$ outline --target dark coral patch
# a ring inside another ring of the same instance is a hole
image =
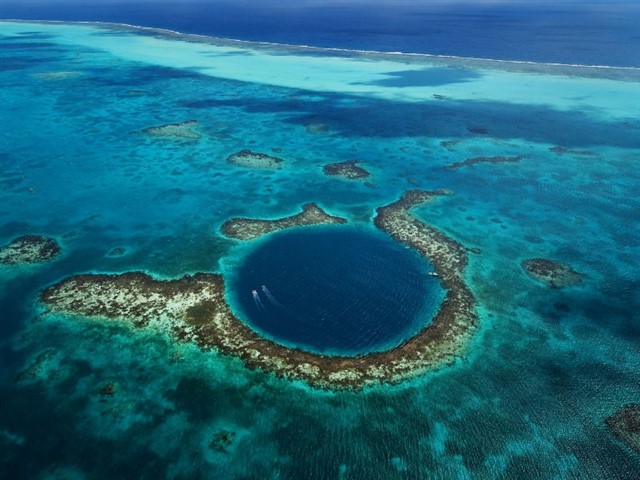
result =
[[[24,264],[43,263],[51,260],[61,253],[61,249],[55,239],[32,235],[25,235],[14,240],[0,249],[0,263],[15,265]]]
[[[302,212],[291,216],[272,220],[267,220],[243,218],[237,218],[231,219],[224,223],[222,227],[222,231],[226,236],[243,240],[248,240],[262,236],[271,232],[294,227],[336,223],[340,224],[348,222],[343,218],[329,215],[314,203],[310,203],[303,206]]]
[[[624,442],[628,446],[640,454],[640,404],[632,404],[624,407],[613,415],[606,418],[605,423],[615,436]]]
[[[126,248],[121,246],[113,248],[111,251],[108,252],[107,256],[110,257],[118,257],[122,256],[126,254]]]
[[[212,439],[209,445],[212,449],[221,453],[227,453],[232,445],[236,437],[236,432],[228,430],[222,429],[215,434]]]
[[[525,157],[523,156],[515,156],[511,157],[507,156],[495,156],[489,157],[482,156],[470,158],[460,162],[456,162],[446,166],[445,168],[448,170],[455,170],[467,166],[471,166],[482,163],[516,163]]]
[[[113,396],[116,392],[116,387],[115,383],[112,382],[108,382],[101,386],[98,392],[101,396],[105,397],[109,397]]]
[[[316,122],[314,123],[309,123],[305,124],[305,128],[307,132],[314,134],[324,134],[329,132],[330,130],[327,124]]]
[[[478,135],[486,135],[488,134],[488,130],[486,128],[475,126],[471,126],[467,127],[467,129],[470,133]]]
[[[456,146],[463,141],[461,140],[463,139],[455,139],[451,140],[444,140],[440,142],[440,145],[444,148],[450,149]]]
[[[280,158],[257,152],[246,149],[231,155],[227,158],[227,162],[239,166],[258,169],[281,169],[283,161]]]
[[[191,325],[196,326],[204,325],[210,322],[217,309],[215,302],[206,300],[193,305],[186,310],[185,320]]]
[[[53,358],[56,354],[55,350],[51,349],[46,349],[38,354],[34,361],[16,375],[15,380],[17,382],[30,381],[36,379],[42,372],[47,362]]]
[[[580,150],[568,149],[564,147],[560,146],[549,147],[550,151],[557,154],[562,155],[566,154],[570,155],[579,156],[596,156],[598,155],[594,152],[586,150]]]
[[[189,120],[178,123],[171,123],[158,126],[149,127],[143,130],[142,133],[153,137],[158,137],[173,138],[191,140],[197,140],[202,136],[193,129],[199,123],[195,120]]]
[[[349,161],[339,162],[326,164],[323,168],[323,174],[330,176],[336,176],[348,179],[360,179],[367,178],[371,176],[370,172],[363,168],[357,165],[359,160],[351,160]]]
[[[522,266],[529,275],[536,280],[544,283],[551,288],[563,288],[568,286],[577,285],[581,283],[585,275],[581,273],[574,271],[570,266],[560,262],[552,260],[540,258],[523,260]]]

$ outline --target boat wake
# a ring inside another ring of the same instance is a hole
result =
[[[258,290],[253,289],[251,293],[252,293],[253,299],[256,306],[259,311],[265,311],[265,309],[264,305],[261,300],[257,291]]]
[[[274,305],[279,307],[283,307],[282,306],[275,298],[271,293],[267,287],[266,285],[262,285],[261,289],[262,291],[270,302]]]

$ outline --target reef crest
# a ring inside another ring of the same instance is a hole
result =
[[[371,176],[371,173],[365,169],[357,165],[360,161],[356,160],[351,160],[349,161],[339,162],[326,164],[323,168],[323,174],[330,176],[336,176],[352,180],[367,178]]]
[[[274,170],[281,169],[283,161],[280,158],[257,152],[246,149],[231,155],[227,158],[227,162],[234,165],[257,169],[269,169]]]
[[[66,279],[46,289],[41,295],[41,301],[52,311],[109,319],[120,319],[139,327],[155,328],[173,334],[177,339],[194,341],[203,348],[214,348],[220,352],[241,358],[247,367],[271,372],[282,377],[302,380],[316,387],[334,389],[357,389],[372,383],[396,383],[449,363],[462,354],[477,325],[474,296],[464,282],[464,269],[467,263],[465,248],[438,230],[421,222],[409,213],[412,208],[450,192],[440,191],[409,191],[398,201],[377,209],[375,225],[431,261],[447,292],[440,310],[430,324],[416,335],[391,350],[355,357],[327,356],[285,347],[262,337],[248,327],[233,314],[225,300],[225,287],[223,277],[215,274],[198,274],[174,280],[157,280],[143,273],[136,272],[119,275],[80,275]]]
[[[542,258],[526,259],[522,262],[522,266],[529,275],[534,279],[545,284],[549,287],[554,288],[561,288],[581,284],[585,275],[575,271],[568,265],[557,261]]]
[[[202,137],[200,134],[193,129],[199,123],[195,120],[188,120],[178,123],[171,123],[158,126],[149,127],[143,130],[142,133],[153,137],[177,138],[181,139],[196,140]]]
[[[304,205],[300,213],[287,217],[271,220],[243,218],[234,218],[227,221],[222,225],[222,231],[226,236],[242,240],[249,240],[263,236],[271,232],[293,227],[336,223],[339,224],[347,223],[346,219],[328,214],[314,203],[309,203]]]
[[[0,263],[15,265],[41,263],[50,261],[61,253],[61,249],[56,240],[46,237],[31,235],[25,235],[15,239],[10,243],[0,248]]]

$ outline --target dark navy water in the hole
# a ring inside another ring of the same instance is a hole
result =
[[[391,348],[413,335],[430,322],[442,301],[444,292],[438,279],[428,274],[434,267],[412,251],[377,232],[366,233],[352,228],[339,227],[315,228],[307,230],[297,230],[278,234],[258,246],[235,272],[232,287],[237,305],[244,320],[257,330],[278,343],[327,354],[354,355]]]

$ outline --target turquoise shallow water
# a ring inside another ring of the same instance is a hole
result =
[[[640,280],[636,269],[640,259],[640,99],[638,71],[537,66],[530,73],[521,65],[351,53],[331,54],[280,47],[195,43],[91,27],[2,23],[2,36],[0,245],[26,233],[55,236],[65,250],[62,258],[38,267],[1,267],[1,364],[0,459],[12,478],[379,478],[549,478],[632,479],[640,468],[640,458],[607,430],[602,420],[627,404],[640,402]],[[144,270],[160,278],[231,269],[242,263],[247,246],[221,236],[220,225],[232,216],[275,218],[292,214],[310,200],[368,230],[376,207],[393,201],[410,188],[450,188],[455,194],[418,209],[416,215],[480,254],[470,254],[467,280],[478,301],[480,328],[463,359],[452,366],[398,386],[380,386],[357,393],[330,393],[245,369],[241,362],[148,332],[83,319],[41,315],[36,296],[45,287],[66,276],[81,273]],[[554,258],[587,275],[581,285],[557,291],[535,282],[519,267],[523,258]],[[280,156],[286,167],[277,171],[249,170],[227,164],[227,156],[244,148]],[[357,158],[371,173],[374,186],[323,176],[323,164]],[[198,140],[149,137],[141,133],[146,127],[197,119]],[[451,170],[444,167],[473,157],[523,156],[515,163],[480,163]],[[211,448],[211,440],[224,430],[235,433],[227,449]],[[28,380],[17,375],[40,358],[40,367]],[[111,397],[98,393],[110,381],[118,387]],[[125,255],[108,255],[115,247],[124,247]]]

